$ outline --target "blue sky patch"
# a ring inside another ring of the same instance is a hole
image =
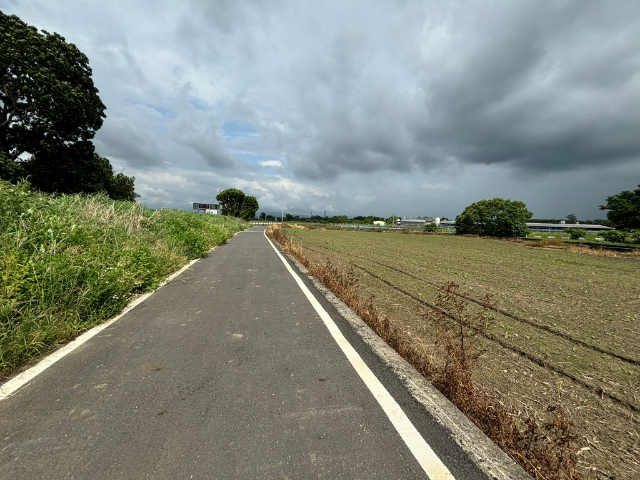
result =
[[[232,142],[232,141],[245,140],[258,141],[260,135],[254,125],[250,123],[242,123],[230,121],[224,123],[222,128],[225,140]]]

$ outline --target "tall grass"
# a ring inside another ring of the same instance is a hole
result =
[[[0,378],[6,377],[14,370],[43,352],[116,314],[126,305],[132,295],[155,289],[165,277],[192,259],[204,257],[213,246],[220,244],[249,225],[235,219],[165,209],[154,211],[136,203],[112,201],[105,196],[47,195],[31,191],[27,183],[15,185],[0,181]]]

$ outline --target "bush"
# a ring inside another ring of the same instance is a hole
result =
[[[574,228],[568,228],[564,230],[564,234],[565,233],[569,235],[570,239],[575,240],[577,240],[581,238],[586,238],[586,231],[582,229]]]
[[[113,201],[103,194],[93,196],[71,195],[52,196],[32,191],[27,183],[12,184],[0,180],[0,378],[37,355],[116,314],[126,305],[132,295],[154,289],[168,275],[192,259],[206,256],[211,247],[221,244],[247,224],[227,217],[163,209],[156,212],[136,203]]]
[[[435,232],[438,226],[434,223],[429,223],[424,226],[424,232]]]
[[[609,242],[624,243],[627,235],[626,232],[615,230],[611,230],[600,232],[600,234],[605,240]]]

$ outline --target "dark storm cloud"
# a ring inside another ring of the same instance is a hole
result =
[[[435,146],[464,162],[488,164],[506,162],[531,170],[570,170],[604,162],[621,162],[640,155],[640,114],[631,106],[639,101],[640,54],[634,46],[640,43],[637,15],[630,17],[629,4],[612,9],[610,4],[601,3],[598,8],[581,4],[565,4],[561,7],[540,8],[508,8],[493,18],[486,18],[485,28],[467,30],[451,54],[456,56],[452,66],[446,66],[432,79],[425,82],[423,87],[429,98],[425,103],[428,114],[415,132],[417,140],[427,146]]]
[[[298,64],[292,83],[297,91],[300,114],[292,123],[311,126],[314,135],[302,142],[291,141],[298,148],[289,161],[295,175],[311,179],[334,178],[343,172],[408,171],[417,166],[427,171],[447,160],[473,164],[506,163],[528,171],[573,170],[605,162],[609,165],[640,157],[640,80],[640,7],[634,2],[612,5],[608,3],[564,3],[541,5],[532,3],[495,2],[489,10],[485,4],[442,4],[440,10],[424,12],[423,24],[414,24],[385,46],[376,41],[377,30],[375,21],[369,28],[354,26],[347,32],[339,25],[323,46],[313,45]],[[392,50],[401,44],[416,54],[393,58]]]

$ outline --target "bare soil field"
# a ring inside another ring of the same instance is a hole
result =
[[[312,262],[331,263],[343,271],[353,269],[358,279],[359,298],[373,298],[377,309],[388,319],[423,345],[432,345],[436,340],[433,328],[425,319],[424,312],[432,308],[440,286],[451,280],[460,286],[459,293],[472,302],[479,302],[488,292],[494,300],[490,330],[482,341],[486,351],[473,374],[475,383],[517,409],[519,414],[543,413],[552,401],[565,407],[577,438],[578,470],[582,479],[640,479],[640,260],[636,258],[616,258],[578,253],[558,248],[544,249],[494,240],[454,236],[385,234],[353,231],[286,229],[287,236],[303,247],[304,255]]]

